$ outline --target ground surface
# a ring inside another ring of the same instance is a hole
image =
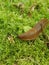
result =
[[[42,18],[47,18],[49,21],[49,0],[35,0],[37,1],[33,0],[25,0],[27,1],[23,0],[0,0],[0,65],[49,65],[49,49],[44,42],[44,40],[41,34],[40,37],[37,38],[34,42],[33,44],[33,41],[23,41],[18,38],[17,39],[17,35],[22,33],[25,32],[31,28]],[[24,12],[21,13],[21,9],[20,11],[21,7],[20,9],[14,6],[13,7],[13,3],[19,3],[20,2],[24,3],[25,7]],[[30,17],[27,13],[30,7],[31,6],[35,3],[38,4],[37,8],[34,8],[36,9],[32,11],[34,12],[31,12],[31,16]],[[44,29],[45,33],[49,36],[49,25],[45,28],[47,29]]]

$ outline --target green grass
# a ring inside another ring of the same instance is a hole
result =
[[[21,34],[21,33],[25,32],[31,28],[42,18],[47,18],[49,21],[49,0],[35,0],[37,1],[31,0],[25,0],[27,1],[23,0],[3,0],[5,1],[1,0],[0,1],[0,65],[49,65],[49,50],[45,43],[44,44],[44,40],[42,36],[42,35],[35,40],[33,44],[33,41],[23,41],[18,38],[17,39],[17,35]],[[35,2],[40,6],[38,11],[38,9],[35,9],[32,13],[32,17],[29,17],[27,14],[29,7]],[[20,11],[20,10],[16,8],[11,4],[16,3],[20,3],[18,2],[23,2],[25,6],[25,10],[24,11],[22,15]],[[45,33],[49,36],[49,25],[45,28],[47,29],[44,29]],[[12,37],[13,36],[14,39],[11,43],[10,40],[8,38],[8,36],[10,33]]]

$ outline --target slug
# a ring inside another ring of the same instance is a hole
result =
[[[20,35],[18,35],[19,38],[23,40],[35,40],[40,34],[46,26],[48,23],[49,22],[48,19],[44,18],[45,19],[41,19],[33,28],[26,32]]]

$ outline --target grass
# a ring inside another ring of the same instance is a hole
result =
[[[0,65],[49,65],[49,49],[45,43],[44,44],[44,40],[41,34],[40,37],[37,38],[34,42],[33,44],[33,41],[23,41],[18,38],[17,39],[17,35],[21,34],[21,33],[25,32],[31,28],[42,18],[47,18],[49,21],[49,0],[35,0],[37,1],[31,0],[25,0],[27,1],[23,0],[3,0],[5,1],[1,0],[0,1]],[[27,14],[28,10],[30,6],[34,4],[35,1],[40,7],[38,8],[40,9],[35,9],[32,13],[31,11],[32,16],[30,18]],[[20,3],[18,2],[23,2],[25,6],[25,10],[24,10],[23,14],[19,11],[21,10],[17,8],[12,5],[14,3]],[[44,29],[44,31],[49,37],[49,25],[45,28],[47,29]]]

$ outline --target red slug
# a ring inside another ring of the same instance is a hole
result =
[[[49,21],[45,18],[43,19],[41,19],[40,22],[39,22],[30,30],[20,35],[18,35],[19,38],[23,40],[35,40],[43,30],[48,23]]]

